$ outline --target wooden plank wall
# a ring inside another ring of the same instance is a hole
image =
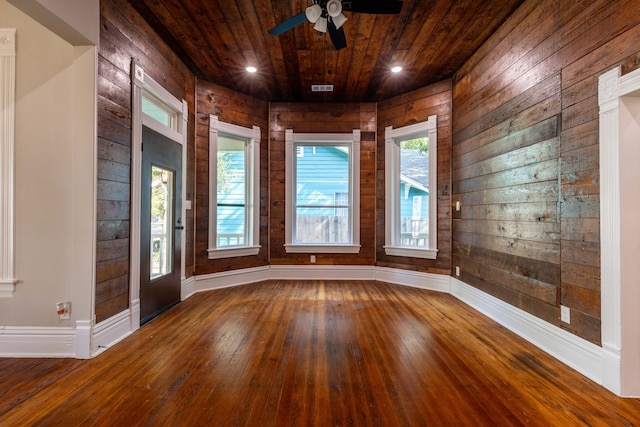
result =
[[[269,182],[268,141],[268,103],[199,79],[197,87],[196,160],[195,165],[196,187],[196,225],[195,254],[196,274],[200,275],[239,269],[263,266],[268,264],[268,186]],[[208,258],[209,176],[209,131],[210,115],[217,115],[220,121],[246,127],[259,126],[261,130],[260,153],[260,183],[260,251],[258,255],[210,260]]]
[[[453,200],[462,202],[462,212],[453,219],[453,265],[460,265],[462,280],[543,319],[568,330],[596,344],[600,343],[600,270],[598,118],[597,79],[600,74],[620,64],[636,64],[640,35],[639,1],[585,1],[527,0],[512,16],[454,76],[453,95]],[[571,324],[560,323],[560,304],[571,308]]]
[[[451,268],[451,148],[452,122],[452,83],[451,79],[378,103],[378,127],[377,160],[376,249],[376,265],[384,267],[412,270],[443,274],[450,274]],[[428,120],[429,115],[437,115],[437,137],[438,184],[437,188],[438,234],[438,254],[435,260],[390,256],[386,255],[384,248],[385,242],[385,128],[391,126],[398,128]]]
[[[360,225],[361,251],[357,254],[317,254],[316,264],[321,265],[341,264],[346,265],[375,265],[375,217],[376,195],[375,189],[376,129],[376,103],[271,103],[269,119],[270,130],[269,145],[269,166],[270,242],[271,264],[277,265],[288,264],[310,264],[310,254],[298,254],[286,253],[284,249],[285,237],[285,132],[289,128],[300,133],[349,133],[356,129],[361,129],[360,194]]]
[[[100,4],[101,12],[101,28],[99,58],[98,91],[97,227],[95,312],[97,323],[129,308],[129,253],[131,160],[131,97],[130,66],[132,58],[137,59],[147,73],[179,99],[186,99],[189,107],[188,141],[193,141],[195,101],[195,77],[125,0],[102,0]],[[188,213],[185,232],[187,252],[186,272],[187,276],[193,275],[193,215]],[[193,200],[194,147],[192,142],[187,148],[187,199]]]

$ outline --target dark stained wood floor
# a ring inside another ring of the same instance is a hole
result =
[[[640,400],[618,398],[449,295],[377,282],[271,281],[198,294],[178,305],[93,360],[0,359],[0,426],[343,426],[520,426],[617,426],[640,425]]]

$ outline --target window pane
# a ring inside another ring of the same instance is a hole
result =
[[[313,243],[318,244],[333,243],[346,244],[350,243],[349,214],[350,207],[348,203],[349,197],[349,147],[345,145],[321,145],[307,151],[305,156],[296,158],[295,178],[296,188],[296,225],[294,242],[299,243]],[[296,146],[296,152],[305,146],[301,144]]]
[[[429,247],[429,150],[428,136],[400,141],[400,219],[400,237],[402,246],[423,247]]]
[[[156,166],[152,166],[151,175],[151,221],[150,248],[151,251],[150,280],[157,279],[173,272],[173,232],[174,228],[172,215],[174,199],[174,172]]]
[[[348,216],[349,198],[349,194],[345,192],[336,192],[334,198],[335,196],[335,203],[336,207],[335,212],[335,216]]]
[[[172,128],[172,119],[173,115],[168,111],[152,101],[150,99],[143,97],[142,102],[142,109],[143,113],[147,114],[166,126]]]
[[[219,136],[218,141],[217,164],[217,247],[238,246],[246,245],[246,177],[245,140],[223,136]]]

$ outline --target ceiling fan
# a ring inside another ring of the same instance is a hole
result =
[[[317,31],[324,33],[328,32],[334,46],[338,50],[346,47],[346,40],[343,25],[347,19],[341,11],[346,11],[359,13],[378,14],[399,14],[402,7],[403,1],[397,0],[355,0],[351,1],[345,0],[313,0],[313,5],[308,7],[305,11],[286,20],[273,28],[269,30],[269,34],[276,36],[294,28],[307,20],[315,24],[313,28]]]

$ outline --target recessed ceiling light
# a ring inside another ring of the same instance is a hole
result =
[[[394,73],[398,73],[404,69],[400,66],[395,66],[391,68],[391,71]]]
[[[250,73],[254,73],[257,72],[257,68],[252,66],[248,66],[247,68],[246,66],[246,71]]]

